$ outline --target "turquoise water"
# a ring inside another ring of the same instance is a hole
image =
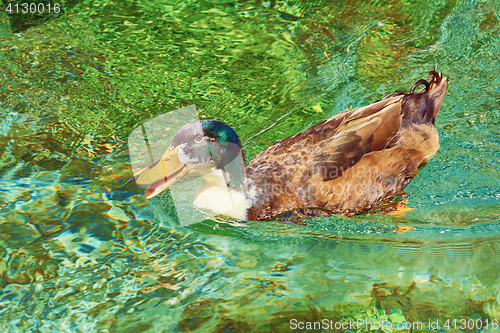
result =
[[[439,320],[441,332],[472,332],[480,319],[483,332],[495,332],[494,321],[500,318],[499,232],[500,228],[500,60],[500,3],[496,1],[345,2],[265,1],[205,1],[185,2],[81,1],[64,15],[22,32],[12,33],[7,15],[0,15],[0,327],[3,332],[90,332],[279,332],[302,331],[291,326],[291,320],[298,322],[366,320],[372,323],[426,323]],[[321,217],[296,226],[275,221],[233,224],[211,219],[182,228],[167,194],[147,202],[141,189],[127,181],[131,176],[126,138],[135,127],[157,115],[195,103],[201,118],[216,118],[229,124],[239,133],[248,161],[265,147],[348,108],[368,104],[398,89],[408,90],[416,80],[423,78],[434,65],[451,79],[437,122],[441,148],[406,189],[409,210],[402,216],[370,214],[349,218],[339,216]],[[460,319],[473,320],[476,325],[461,329]],[[379,332],[409,331],[383,327]],[[369,326],[345,332],[370,331]],[[430,331],[417,326],[412,332]]]

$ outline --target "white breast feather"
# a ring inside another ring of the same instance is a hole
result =
[[[218,214],[241,220],[245,220],[247,211],[252,205],[252,200],[246,196],[244,192],[232,189],[227,186],[224,180],[222,172],[219,169],[204,177],[203,176],[203,181],[199,188],[196,190],[194,204],[198,208],[211,213]]]

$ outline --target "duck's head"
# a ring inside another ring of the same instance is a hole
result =
[[[163,191],[184,176],[203,176],[212,172],[217,169],[226,170],[229,164],[235,160],[242,159],[241,146],[238,136],[234,130],[226,124],[216,120],[202,120],[189,123],[182,127],[175,135],[171,143],[161,158],[151,165],[141,170],[134,175],[137,184],[143,186],[149,186],[145,194],[146,198],[150,199]],[[236,163],[236,169],[234,174],[241,174],[241,163]],[[228,181],[238,181],[236,176]]]

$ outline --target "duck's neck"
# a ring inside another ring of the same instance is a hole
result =
[[[195,196],[194,205],[200,209],[216,215],[224,215],[233,218],[243,220],[247,220],[247,210],[251,207],[253,203],[245,176],[245,166],[242,160],[229,164],[223,169],[214,168],[211,172],[203,176],[201,185],[196,189]]]

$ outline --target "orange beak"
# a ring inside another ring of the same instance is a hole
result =
[[[179,161],[178,154],[178,146],[175,149],[166,151],[157,162],[141,170],[134,175],[135,180],[138,185],[149,186],[145,193],[145,196],[148,200],[152,198],[165,190],[178,180],[189,173],[189,170],[187,165]]]

